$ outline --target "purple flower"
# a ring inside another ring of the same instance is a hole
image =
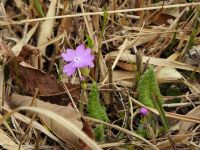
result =
[[[139,112],[140,112],[141,115],[146,116],[148,113],[149,112],[148,109],[147,109],[143,107],[144,108],[141,108]]]
[[[70,62],[64,66],[63,71],[63,72],[67,74],[67,76],[70,76],[74,74],[76,70],[76,69],[80,68],[91,67],[89,68],[94,67],[94,62],[93,64],[94,57],[95,56],[91,55],[91,49],[89,48],[84,48],[86,47],[82,44],[81,44],[75,49],[77,50],[70,49],[66,49],[66,52],[63,52],[61,55],[61,56],[66,62]]]
[[[82,81],[86,80],[85,79],[84,76],[81,76],[80,79]]]

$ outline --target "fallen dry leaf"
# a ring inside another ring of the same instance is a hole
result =
[[[125,70],[129,71],[133,71],[135,66],[135,65],[127,63],[122,61],[118,61],[117,66],[124,69]]]
[[[0,145],[2,148],[0,149],[13,150],[18,150],[19,148],[19,145],[14,142],[0,127]],[[23,150],[25,150],[23,147],[23,146],[19,149]]]
[[[55,77],[44,72],[34,68],[24,62],[19,64],[20,63],[14,58],[8,63],[8,67],[10,72],[11,78],[19,88],[23,90],[22,92],[24,92],[33,95],[35,92],[36,88],[38,88],[38,96],[53,96],[63,94],[67,93],[66,92],[63,86],[63,83],[58,81],[57,81]],[[80,91],[80,87],[77,85],[70,84],[66,84],[72,96],[77,98],[78,99],[79,99]]]
[[[190,130],[195,124],[196,123],[182,121],[180,123],[179,133],[183,134],[184,133],[188,133]],[[186,116],[191,117],[200,118],[200,106],[198,106],[196,107],[187,113]]]
[[[159,84],[160,82],[160,84],[163,83],[178,82],[182,80],[183,78],[182,76],[176,69],[167,67],[164,67],[160,68],[155,72],[156,78]]]
[[[32,127],[40,131],[41,132],[42,132],[50,138],[54,140],[59,143],[62,147],[64,146],[62,141],[54,135],[46,128],[42,125],[36,121],[33,120],[20,113],[16,112],[13,114],[13,116],[15,119],[20,121],[28,125],[32,122]],[[11,110],[7,104],[7,102],[4,107],[4,109],[8,112],[10,113],[14,110]]]
[[[62,106],[45,102],[42,101],[38,99],[36,99],[37,105],[37,107],[44,108],[52,111],[62,116],[68,120],[80,129],[82,130],[83,126],[83,124],[81,120],[81,114],[74,109],[71,105],[66,106]],[[58,123],[42,115],[41,114],[41,119],[45,124],[53,133],[64,141],[70,144],[70,145],[77,146],[75,147],[79,146],[79,139],[73,134],[69,131],[65,129]],[[33,98],[28,96],[24,96],[17,94],[12,94],[9,100],[7,101],[10,106],[10,107],[15,108],[23,106],[29,106],[31,103]]]
[[[88,121],[87,121],[83,119],[82,118],[83,125],[83,129],[84,133],[86,133],[91,139],[95,140],[94,133],[92,128]],[[80,140],[80,146],[82,150],[91,150],[90,146],[89,148],[88,145],[84,143],[84,142]]]
[[[186,64],[181,62],[169,60],[166,59],[153,57],[143,56],[142,61],[143,59],[143,63],[146,63],[149,59],[149,62],[148,63],[153,65],[169,67],[169,68],[173,68],[185,70],[191,71],[200,72],[200,68]],[[131,63],[136,63],[136,56],[132,54],[129,54],[126,53],[122,54],[119,60],[126,61],[124,62]],[[109,58],[111,59],[115,59],[118,55],[118,51],[114,51],[110,53],[109,53],[107,57],[109,60]]]
[[[174,141],[172,142],[176,143],[180,142],[191,136],[191,134],[179,134],[181,135],[170,136],[170,138]],[[167,140],[160,142],[156,145],[160,150],[169,149],[171,147],[171,143],[167,138]]]
[[[28,43],[28,42],[31,38],[35,32],[38,26],[38,23],[36,23],[29,31],[24,38],[21,39],[16,45],[12,47],[12,50],[16,57],[17,56],[18,56],[20,52],[21,51],[23,46]]]
[[[0,57],[5,57],[7,59],[14,57],[14,53],[12,51],[4,42],[0,42]]]
[[[156,78],[159,84],[167,83],[178,82],[182,81],[183,79],[182,75],[175,69],[174,68],[162,67],[155,71]],[[119,70],[114,70],[113,73],[113,81],[118,84],[120,84],[124,86],[132,87],[134,85],[135,79],[135,73],[133,71]],[[123,69],[127,69],[126,67]],[[130,63],[129,65],[131,65]]]
[[[22,58],[23,61],[24,59],[24,61],[29,59],[31,56],[31,55],[35,55],[39,53],[39,52],[38,48],[35,47],[31,45],[27,44],[26,44],[22,46],[22,49],[19,54],[18,57]]]
[[[175,18],[176,17],[167,14],[161,13],[163,12],[157,11],[159,12],[153,15],[149,18],[150,22],[151,22],[157,25],[163,25],[164,24],[165,25],[169,25],[169,20],[174,20]]]

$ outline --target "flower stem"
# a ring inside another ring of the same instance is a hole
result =
[[[83,116],[83,103],[86,97],[86,91],[87,87],[85,85],[84,80],[83,82],[82,77],[80,69],[79,68],[77,69],[78,73],[79,79],[82,89],[81,93],[81,97],[80,110],[80,111]]]

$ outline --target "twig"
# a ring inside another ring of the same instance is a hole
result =
[[[69,90],[63,81],[61,82],[63,82],[63,86],[69,97],[71,101],[74,108],[79,112],[79,111],[70,93]]]
[[[103,15],[104,12],[100,11],[101,12],[89,12],[74,14],[67,15],[63,15],[51,17],[46,17],[34,19],[31,19],[27,20],[27,19],[19,21],[14,21],[10,22],[2,21],[0,23],[1,26],[5,25],[16,24],[21,24],[33,22],[46,20],[51,19],[57,19],[73,17],[87,16],[92,15]],[[160,9],[175,8],[185,7],[194,6],[199,6],[200,4],[200,2],[196,2],[194,3],[178,4],[173,5],[159,6],[152,7],[138,8],[128,9],[118,10],[108,11],[108,14],[118,13],[133,12],[139,11],[152,10]]]

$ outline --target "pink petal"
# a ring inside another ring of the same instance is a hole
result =
[[[84,64],[85,66],[94,67],[94,62],[93,64],[94,56],[92,55],[88,55],[84,57],[83,56]]]
[[[74,62],[73,67],[77,68],[81,68],[85,67],[85,59],[84,61],[81,57],[81,60],[78,62]]]
[[[76,49],[76,56],[80,56],[80,57],[84,55],[85,51],[85,47],[84,44],[80,44]]]
[[[86,48],[84,52],[84,56],[89,55],[91,55],[91,49],[90,48]]]
[[[94,67],[94,62],[93,64],[94,56],[92,55],[86,55],[88,56],[83,56],[82,59],[81,57],[79,62],[74,62],[73,67],[77,68],[81,68],[89,66],[92,67]]]
[[[143,107],[140,109],[140,114],[144,116],[148,115],[148,109]]]
[[[62,53],[61,56],[64,60],[68,62],[69,61],[73,61],[76,56],[76,54],[75,50],[71,49],[67,49],[67,51]]]
[[[67,76],[70,76],[74,74],[76,70],[77,69],[73,67],[73,64],[75,63],[72,62],[68,64],[63,67],[63,72],[67,74]]]

